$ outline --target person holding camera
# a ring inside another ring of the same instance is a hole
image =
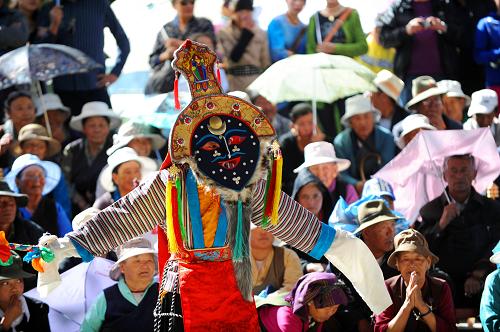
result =
[[[442,79],[456,79],[458,75],[458,57],[463,31],[457,19],[458,7],[452,2],[441,0],[397,0],[383,13],[378,16],[376,25],[381,27],[380,42],[386,48],[394,47],[396,51],[394,62],[394,73],[404,81],[405,85],[400,97],[400,101],[404,106],[411,98],[412,80],[419,76],[428,75],[433,77],[438,81]]]

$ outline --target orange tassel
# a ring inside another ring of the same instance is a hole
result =
[[[175,75],[174,88],[174,97],[175,109],[180,111],[181,107],[179,99],[178,82],[179,78],[179,74],[177,71]]]

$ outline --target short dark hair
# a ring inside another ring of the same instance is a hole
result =
[[[473,155],[471,154],[464,154],[460,155],[454,155],[446,157],[445,158],[443,164],[443,171],[446,169],[448,161],[451,159],[470,160],[471,164],[473,169],[475,169],[475,159]]]
[[[26,97],[33,101],[32,95],[29,92],[25,91],[14,91],[10,93],[5,101],[4,106],[6,112],[8,112],[10,109],[11,104],[17,99],[22,97]]]
[[[308,114],[312,114],[312,108],[310,104],[306,103],[300,103],[292,107],[290,114],[290,118],[293,123],[295,123],[297,119]]]

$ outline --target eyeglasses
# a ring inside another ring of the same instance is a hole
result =
[[[0,288],[3,288],[17,286],[24,282],[23,281],[22,279],[12,279],[8,280],[0,281]]]

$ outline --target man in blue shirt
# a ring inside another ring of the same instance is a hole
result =
[[[110,99],[106,88],[118,79],[130,51],[130,45],[125,32],[113,12],[107,0],[67,0],[62,2],[63,18],[60,25],[56,28],[50,26],[50,11],[56,5],[52,1],[47,3],[41,10],[38,23],[38,37],[39,41],[66,45],[82,51],[104,67],[100,70],[82,74],[69,75],[56,78],[53,81],[55,93],[59,95],[64,105],[70,107],[74,116],[79,114],[83,105],[91,101],[104,101],[111,107]],[[115,38],[119,51],[115,64],[109,73],[105,72],[104,31],[107,26]]]

